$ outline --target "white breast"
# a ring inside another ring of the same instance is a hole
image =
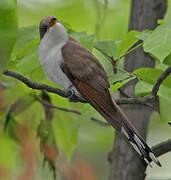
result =
[[[49,48],[49,46],[42,41],[39,47],[39,57],[40,63],[42,66],[44,70],[45,74],[49,80],[50,80],[57,85],[65,89],[66,89],[73,84],[71,82],[63,72],[60,66],[63,60],[62,57],[61,51],[61,47],[57,46],[53,47],[54,48]]]

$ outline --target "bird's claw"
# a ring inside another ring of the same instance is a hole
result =
[[[71,85],[67,90],[67,95],[70,102],[76,102],[74,103],[79,102],[79,97],[75,95],[75,91],[71,88],[73,87]]]

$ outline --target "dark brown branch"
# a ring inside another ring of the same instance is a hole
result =
[[[147,97],[137,98],[123,98],[115,99],[115,102],[119,105],[129,104],[134,105],[138,105],[136,104],[148,106],[150,105],[146,103],[149,103],[154,101],[154,98],[150,96],[145,96]]]
[[[160,76],[156,82],[152,90],[152,93],[154,97],[156,97],[159,90],[159,88],[161,84],[167,77],[167,75],[168,77],[171,72],[171,66],[169,66]]]
[[[33,89],[42,90],[44,90],[48,92],[57,94],[63,97],[68,98],[66,91],[56,88],[49,86],[45,84],[41,84],[34,82],[19,74],[8,70],[4,72],[4,75],[6,75],[14,78],[22,82],[29,87]],[[154,98],[146,96],[148,97],[138,98],[123,98],[117,99],[115,100],[118,105],[130,104],[134,105],[137,104],[141,105],[150,106],[150,104],[147,104],[153,101],[153,99]],[[81,99],[79,99],[79,102],[84,103],[86,103],[85,100]]]
[[[34,82],[19,74],[18,73],[7,70],[4,73],[4,75],[6,75],[14,78],[22,82],[29,87],[33,89],[41,90],[45,90],[45,91],[57,94],[63,97],[68,98],[67,92],[63,90],[49,86],[45,84],[41,84]],[[80,98],[80,100],[79,101],[83,103],[85,103],[85,100],[84,100]]]
[[[55,93],[63,97],[66,97],[67,99],[67,95],[65,91],[61,91],[63,90],[57,88],[51,87],[45,84],[39,84],[30,80],[23,76],[15,72],[13,72],[8,70],[4,72],[4,75],[6,75],[14,78],[22,82],[29,87],[33,89],[41,90],[45,90],[52,93]]]
[[[140,98],[123,98],[115,99],[115,102],[119,105],[142,105],[150,107],[153,111],[154,110],[158,112],[159,110],[157,107],[155,103],[156,103],[156,101],[154,97],[150,95],[147,95],[147,96]]]
[[[166,141],[158,144],[152,147],[152,149],[155,155],[158,157],[170,151],[171,151],[171,139],[170,139]]]

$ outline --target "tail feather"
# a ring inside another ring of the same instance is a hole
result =
[[[132,146],[137,152],[139,154],[140,154],[144,161],[151,167],[152,167],[150,163],[152,161],[154,161],[160,168],[161,166],[161,165],[159,161],[155,156],[151,149],[150,148],[140,136],[130,127],[128,127],[128,126],[124,121],[122,125],[121,131],[124,135],[129,141]]]
[[[154,161],[157,165],[161,167],[160,163],[152,151],[141,137],[135,132],[133,127],[130,122],[122,111],[118,106],[114,100],[113,102],[110,94],[108,90],[104,92],[97,91],[97,90],[93,88],[88,84],[83,82],[76,79],[73,80],[70,76],[70,79],[76,87],[77,89],[83,97],[85,99],[106,119],[115,129],[122,132],[129,141],[134,148],[141,156],[147,164],[151,166],[149,162]],[[62,70],[65,72],[65,69]]]

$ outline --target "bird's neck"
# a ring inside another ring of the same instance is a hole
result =
[[[67,32],[65,28],[62,24],[59,23],[55,25],[51,28],[50,28],[43,38],[40,43],[40,47],[41,45],[43,49],[44,45],[46,50],[48,47],[49,49],[53,49],[55,47],[61,48],[66,44],[68,40],[68,36]]]

